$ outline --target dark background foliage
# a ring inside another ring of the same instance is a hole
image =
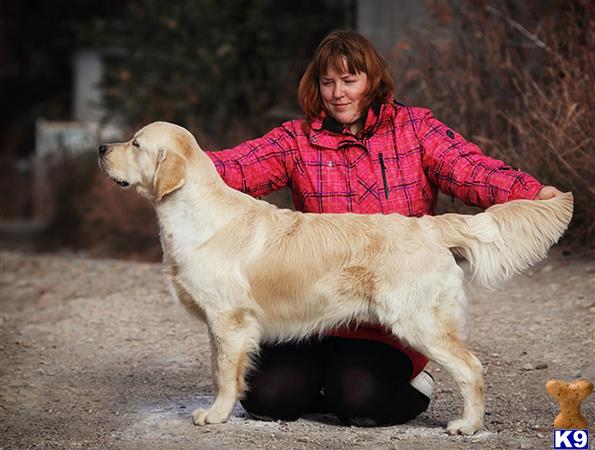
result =
[[[223,2],[212,0],[185,0],[169,3],[151,0],[129,2],[123,16],[117,20],[97,20],[85,35],[89,43],[106,49],[107,68],[104,85],[108,110],[123,114],[129,123],[146,123],[159,118],[181,124],[193,130],[204,130],[208,136],[216,136],[218,145],[233,145],[230,129],[239,128],[257,133],[266,131],[270,126],[270,117],[266,113],[273,107],[297,114],[296,86],[313,49],[329,30],[345,25],[345,2],[324,2],[309,0],[297,2],[282,2],[271,0],[230,0]]]
[[[310,56],[321,38],[332,29],[356,27],[357,0],[283,2],[271,0],[182,0],[174,3],[151,0],[104,1],[62,0],[54,2],[6,0],[0,4],[0,171],[0,190],[12,193],[0,199],[0,218],[26,217],[31,214],[31,169],[27,160],[34,149],[35,119],[66,120],[72,119],[73,89],[72,53],[78,48],[99,48],[104,57],[104,120],[122,123],[128,131],[153,120],[168,120],[182,124],[198,135],[203,147],[213,149],[227,147],[260,135],[283,121],[299,115],[296,99],[297,85]],[[423,3],[428,26],[412,26],[398,41],[390,43],[387,58],[393,70],[397,98],[406,103],[430,107],[439,118],[464,134],[486,152],[538,177],[541,181],[575,193],[576,212],[569,238],[580,245],[592,245],[595,226],[594,98],[591,94],[595,69],[593,1],[581,0],[546,0],[523,2],[508,0],[428,0]],[[93,158],[62,159],[51,169],[52,181],[48,187],[59,200],[57,214],[41,239],[46,248],[73,247],[97,255],[155,259],[159,257],[155,220],[149,207],[132,192],[123,192],[105,180],[94,167]],[[268,199],[288,206],[286,192]],[[443,202],[442,210],[463,210],[462,205]]]

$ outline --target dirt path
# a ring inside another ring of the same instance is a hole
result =
[[[482,293],[471,287],[468,291],[471,300],[469,344],[486,368],[487,400],[486,429],[473,437],[449,437],[444,431],[445,423],[461,410],[462,402],[450,378],[436,366],[430,366],[437,383],[435,395],[428,411],[408,425],[371,429],[342,427],[332,416],[314,416],[294,422],[258,422],[245,419],[239,405],[229,423],[199,428],[192,425],[190,414],[197,406],[209,404],[211,392],[209,351],[205,326],[185,317],[168,296],[159,265],[87,259],[70,255],[36,256],[0,250],[0,448],[226,448],[396,448],[400,449],[449,448],[552,448],[551,426],[557,407],[545,392],[544,383],[551,378],[573,379],[580,374],[594,380],[595,261],[592,255],[564,255],[558,250],[526,275],[518,276],[494,293]],[[583,406],[585,416],[595,420],[595,394]]]

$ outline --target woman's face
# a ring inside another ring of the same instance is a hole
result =
[[[331,116],[340,123],[349,125],[359,120],[361,116],[362,102],[363,98],[367,91],[368,83],[367,74],[362,72],[355,74],[348,73],[345,65],[342,73],[338,73],[330,67],[327,73],[322,75],[319,80],[320,91],[324,107]]]

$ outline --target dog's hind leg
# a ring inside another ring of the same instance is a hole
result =
[[[445,299],[443,303],[439,301],[438,305],[430,311],[418,313],[406,326],[399,325],[393,327],[395,334],[433,361],[441,365],[445,370],[449,372],[456,382],[464,399],[464,409],[462,418],[449,422],[447,429],[451,434],[473,434],[482,427],[484,419],[484,385],[481,362],[463,345],[461,335],[463,325],[458,318],[463,317],[456,314],[456,306],[459,302]]]
[[[446,369],[456,381],[464,400],[464,408],[462,418],[454,420],[448,423],[447,430],[452,434],[473,434],[483,426],[485,408],[484,403],[484,385],[481,362],[463,345],[459,336],[451,334],[444,329],[442,335],[437,336],[433,339],[428,340],[422,351],[426,356]]]
[[[237,401],[246,389],[244,378],[249,362],[249,353],[257,349],[260,331],[257,321],[251,313],[244,309],[235,309],[218,315],[211,320],[207,320],[212,354],[212,373],[215,396],[214,402],[208,410],[198,409],[193,412],[193,420],[195,425],[203,425],[211,423],[221,423],[226,421],[230,415]]]

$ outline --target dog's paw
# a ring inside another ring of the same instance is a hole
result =
[[[480,429],[482,425],[475,421],[471,421],[467,419],[461,419],[454,420],[448,423],[447,430],[450,434],[455,435],[472,435]]]
[[[214,424],[226,422],[229,415],[220,413],[211,408],[206,410],[202,409],[198,409],[194,411],[192,415],[193,419],[193,423],[198,426],[202,426],[208,424]]]

